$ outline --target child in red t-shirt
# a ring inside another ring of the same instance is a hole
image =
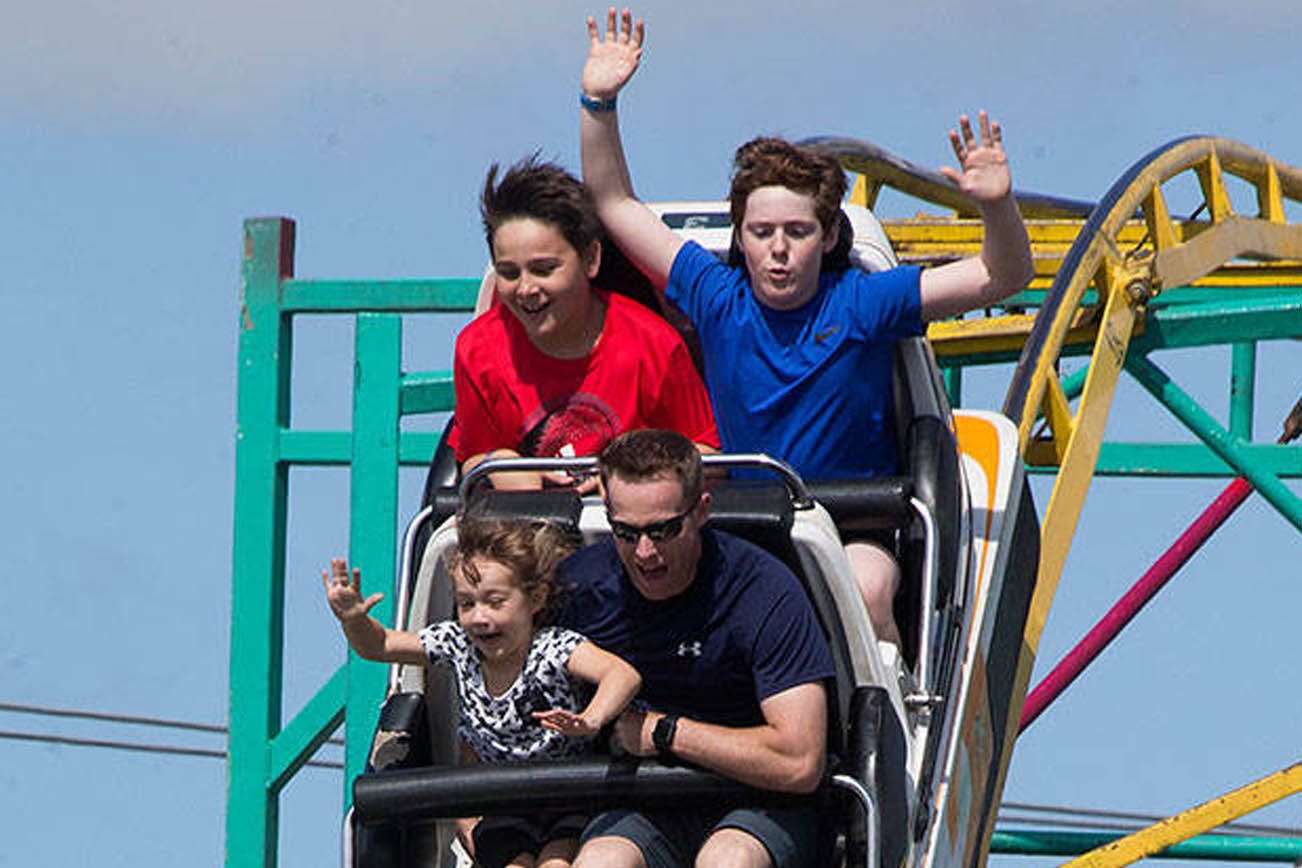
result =
[[[509,168],[497,183],[497,165],[489,169],[481,200],[481,210],[500,303],[470,323],[457,337],[454,366],[456,417],[450,442],[465,473],[487,458],[523,456],[582,456],[595,454],[624,430],[662,427],[679,432],[707,451],[717,450],[719,438],[706,389],[679,334],[657,315],[625,297],[592,287],[601,261],[600,224],[586,187],[558,166],[529,158]],[[537,473],[494,474],[493,485],[499,488],[537,488],[546,480]],[[570,485],[568,476],[546,479]]]

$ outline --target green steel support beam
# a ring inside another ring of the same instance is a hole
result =
[[[1174,845],[1156,854],[1152,858],[1175,858],[1193,860],[1209,860],[1293,863],[1302,858],[1302,839],[1205,834]],[[989,849],[993,853],[1020,855],[1072,856],[1084,853],[1117,840],[1121,835],[1112,833],[1069,831],[1031,831],[996,829]]]
[[[1273,285],[1232,287],[1182,286],[1165,288],[1149,304],[1150,310],[1158,310],[1196,305],[1204,305],[1227,308],[1242,304],[1254,305],[1263,303],[1285,307],[1302,300],[1302,284],[1289,285]],[[1005,309],[1036,309],[1042,306],[1048,295],[1048,290],[1026,290],[1002,301],[999,305]],[[1081,306],[1098,304],[1097,292],[1091,288],[1086,290],[1081,300]]]
[[[1149,443],[1112,441],[1102,443],[1095,473],[1100,476],[1129,476],[1207,478],[1233,478],[1241,475],[1239,470],[1224,460],[1208,446],[1191,443]],[[1232,429],[1236,423],[1244,432],[1234,434],[1237,439],[1246,440],[1251,434],[1253,392],[1255,381],[1255,343],[1234,345],[1231,415]],[[1237,447],[1254,460],[1267,472],[1281,478],[1302,478],[1302,448],[1274,444],[1240,443]],[[1088,372],[1087,365],[1062,378],[1061,384],[1069,400],[1079,397]],[[1031,465],[1027,471],[1039,475],[1057,474],[1057,465]]]
[[[290,318],[279,310],[279,284],[293,273],[294,223],[288,219],[272,218],[244,222],[239,328],[238,383],[232,589],[228,781],[225,864],[230,868],[268,868],[275,865],[278,828],[278,791],[271,785],[269,740],[278,733],[281,720],[285,543],[288,476],[286,466],[279,461],[278,430],[289,422],[292,333]]]
[[[1169,298],[1179,291],[1165,290],[1143,317],[1143,327],[1130,341],[1129,354],[1147,354],[1154,350],[1302,338],[1302,287],[1291,287],[1284,291],[1262,292],[1242,291],[1227,299],[1202,295],[1180,295],[1191,300],[1176,304]],[[944,368],[1016,362],[1020,354],[1020,347],[1011,350],[938,356],[938,363]],[[1089,356],[1094,347],[1091,341],[1065,344],[1060,357]]]
[[[451,411],[454,407],[455,397],[452,372],[448,371],[405,374],[402,379],[400,403],[402,415]]]
[[[400,436],[399,447],[399,460],[401,465],[425,467],[430,464],[441,438],[441,433],[425,432],[405,432]]]
[[[959,367],[943,368],[942,375],[950,406],[956,408],[961,406],[962,392],[962,377],[963,369]]]
[[[287,280],[282,287],[282,309],[294,312],[359,312],[466,313],[473,310],[481,281],[477,279],[458,279],[439,280],[347,281],[313,280],[309,281]]]
[[[1233,345],[1230,396],[1230,419],[1229,432],[1235,437],[1244,441],[1250,441],[1252,437],[1255,393],[1256,359],[1256,342],[1241,342]]]
[[[1213,449],[1198,443],[1150,443],[1113,441],[1102,443],[1095,473],[1100,476],[1130,476],[1196,478],[1233,478],[1241,475],[1240,470],[1225,462]],[[1265,471],[1282,478],[1302,478],[1302,450],[1297,446],[1283,446],[1275,444],[1242,444],[1237,447],[1257,462]],[[1027,468],[1028,472],[1039,474],[1056,474],[1057,465],[1042,466],[1034,465]]]
[[[280,431],[280,452],[282,461],[299,466],[347,466],[352,460],[352,435],[345,431],[300,431]],[[399,439],[399,462],[404,466],[422,466],[430,463],[440,439],[441,434],[430,432],[409,432],[401,432]]]
[[[282,462],[296,466],[344,466],[350,463],[352,455],[352,432],[343,431],[281,430],[279,433],[280,455]]]
[[[272,741],[270,748],[269,775],[273,789],[278,790],[304,765],[309,761],[316,751],[333,733],[344,719],[347,681],[345,667],[340,667],[320,690],[314,695]]]
[[[1060,383],[1067,398],[1071,400],[1078,398],[1083,391],[1085,382],[1088,376],[1089,366],[1086,364],[1065,377],[1061,378]]]
[[[1238,470],[1228,464],[1207,446],[1195,443],[1153,443],[1112,441],[1102,444],[1095,474],[1107,476],[1133,475],[1208,478],[1231,478],[1239,475]],[[280,453],[283,461],[300,466],[345,466],[350,463],[352,438],[349,432],[325,431],[281,431],[280,436]],[[1252,444],[1239,447],[1253,455],[1274,475],[1287,478],[1302,478],[1302,448],[1272,444]],[[399,441],[399,463],[403,466],[423,466],[429,464],[441,435],[431,432],[402,432]],[[1027,471],[1038,474],[1057,473],[1057,466],[1030,466]]]
[[[1186,393],[1182,390],[1160,369],[1144,356],[1128,355],[1124,365],[1134,378],[1226,462],[1234,468],[1253,485],[1255,489],[1297,528],[1302,531],[1302,501],[1252,453],[1246,450]]]
[[[1302,335],[1302,292],[1295,292],[1291,296],[1271,295],[1248,295],[1231,302],[1204,301],[1149,309],[1143,333],[1132,339],[1130,353],[1145,354],[1155,349],[1167,348],[1218,345],[1261,340],[1297,338]]]
[[[402,345],[402,320],[397,314],[361,313],[357,315],[354,375],[352,457],[350,483],[350,563],[362,569],[362,595],[384,592],[386,598],[370,612],[382,623],[392,623],[397,531],[399,409]],[[344,789],[345,808],[351,803],[351,780],[363,770],[384,692],[385,666],[363,660],[350,650],[347,667],[347,708]]]

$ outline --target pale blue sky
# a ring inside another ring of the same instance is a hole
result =
[[[209,3],[88,0],[8,8],[0,43],[0,247],[5,265],[0,304],[7,326],[0,432],[8,484],[0,515],[14,598],[0,631],[0,701],[225,723],[240,220],[277,213],[298,219],[298,273],[306,278],[478,276],[486,259],[473,199],[487,165],[535,151],[576,166],[577,80],[585,49],[584,4],[483,2],[450,10],[416,0]],[[957,114],[987,107],[1004,125],[1016,183],[1026,189],[1093,200],[1149,149],[1192,131],[1222,134],[1302,165],[1295,2],[1050,4],[1017,2],[683,4],[659,1],[636,10],[649,18],[647,59],[620,105],[637,190],[647,199],[712,198],[723,193],[732,148],[757,133],[860,136],[927,166],[950,159],[945,134]],[[1301,728],[1299,532],[1254,498],[1021,743],[1005,795],[1014,800],[1175,812],[1294,762]],[[222,859],[225,770],[222,762],[0,740],[0,806],[6,832],[0,865],[213,865]],[[1041,673],[1089,626],[1223,486],[1223,482],[1111,482],[1095,484],[1042,646]],[[287,712],[292,712],[343,659],[343,643],[318,596],[316,569],[346,543],[346,481],[339,472],[296,471],[289,560]],[[295,423],[313,428],[347,424],[351,326],[314,317],[299,328]],[[282,865],[331,864],[336,860],[340,775],[307,769],[283,797]],[[1269,440],[1302,388],[1302,346],[1285,343],[1262,347],[1257,437]],[[1229,353],[1209,350],[1159,360],[1215,413],[1225,411]],[[0,728],[222,748],[215,739],[0,714]],[[1138,387],[1123,386],[1108,432],[1134,438],[1173,430]],[[408,328],[409,368],[447,368],[454,322],[425,320]],[[996,371],[968,389],[973,406],[998,406],[1008,374]],[[1302,826],[1298,799],[1273,808],[1266,820]],[[403,515],[414,511],[420,474],[405,476]]]

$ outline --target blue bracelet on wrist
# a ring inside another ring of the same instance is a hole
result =
[[[616,107],[616,97],[612,97],[604,100],[592,98],[582,91],[580,93],[580,105],[585,108],[595,113],[601,113],[614,111]]]

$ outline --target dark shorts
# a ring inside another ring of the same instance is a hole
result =
[[[658,812],[612,811],[598,815],[587,826],[581,839],[583,843],[598,837],[618,837],[628,840],[640,849],[648,868],[690,868],[694,863],[697,852],[708,837],[716,830],[734,828],[744,831],[759,841],[767,850],[775,868],[811,868],[826,861],[823,857],[830,843],[830,832],[820,811],[811,802],[791,807],[738,807],[709,811]]]
[[[544,812],[528,816],[488,816],[481,819],[473,831],[475,862],[482,868],[502,868],[522,852],[537,855],[544,845],[552,841],[569,838],[578,839],[588,820],[586,815],[556,812]]]

